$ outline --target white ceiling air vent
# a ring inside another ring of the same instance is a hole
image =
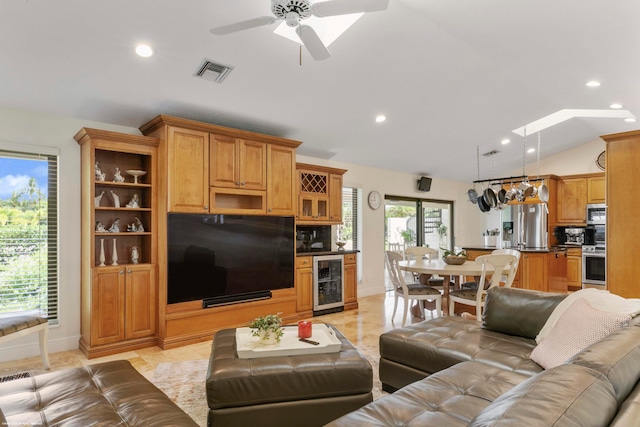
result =
[[[232,69],[232,68],[227,66],[215,63],[207,59],[205,59],[203,63],[198,70],[195,75],[204,79],[219,83],[223,81]]]

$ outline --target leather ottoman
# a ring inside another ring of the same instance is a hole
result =
[[[321,426],[372,401],[372,368],[367,359],[338,331],[333,328],[342,344],[341,351],[334,353],[242,359],[237,358],[235,329],[220,330],[214,337],[206,383],[207,402],[209,407],[208,426],[258,425],[262,427],[309,426]]]

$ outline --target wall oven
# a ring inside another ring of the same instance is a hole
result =
[[[313,274],[314,278],[313,291],[313,312],[314,316],[340,311],[344,311],[344,287],[343,283],[344,271],[343,265],[344,255],[328,255],[324,256],[313,256]]]
[[[593,225],[598,224],[602,224],[602,225],[606,224],[606,204],[587,204],[586,216],[586,220],[587,224],[591,224]]]

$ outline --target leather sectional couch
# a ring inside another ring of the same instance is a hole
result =
[[[616,331],[581,351],[558,366],[544,369],[528,357],[536,346],[535,338],[556,306],[566,296],[517,289],[495,288],[488,293],[482,322],[456,317],[441,317],[387,332],[380,337],[380,376],[384,390],[394,392],[328,424],[333,427],[344,426],[530,426],[619,427],[640,426],[640,315],[633,318],[630,325]]]
[[[128,361],[113,361],[84,367],[63,370],[11,381],[0,384],[0,426],[164,426],[197,427],[196,423],[164,394],[135,370]]]

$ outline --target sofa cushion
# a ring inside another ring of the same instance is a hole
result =
[[[564,299],[566,295],[512,288],[496,287],[488,291],[483,312],[483,328],[497,332],[534,339],[558,304]]]
[[[501,395],[530,377],[477,362],[464,362],[411,384],[392,394],[377,400],[356,411],[342,417],[327,425],[334,427],[371,426],[465,426],[484,408]]]
[[[637,316],[640,312],[640,299],[629,299],[613,294],[608,291],[590,288],[580,290],[568,295],[556,308],[548,318],[535,340],[539,343],[547,336],[565,310],[570,306],[578,299],[583,298],[593,307],[599,310],[608,312],[628,314],[633,317]]]
[[[195,422],[164,394],[132,367],[129,361],[121,360],[63,370],[11,381],[0,384],[0,404],[8,425],[87,426],[149,426],[153,425],[198,426]]]
[[[532,351],[530,358],[546,369],[560,365],[568,359],[590,345],[602,339],[611,333],[629,324],[631,316],[627,314],[611,313],[594,309],[586,300],[581,298],[575,301],[562,315],[547,337]]]
[[[567,363],[585,366],[600,372],[606,376],[613,385],[619,403],[625,400],[633,388],[637,385],[640,378],[640,326],[630,326],[615,332],[588,347],[568,360]]]
[[[613,387],[601,373],[585,367],[576,365],[562,365],[543,372],[523,382],[501,396],[479,413],[468,426],[473,427],[499,426],[558,427],[600,427],[608,425],[617,412],[617,404]]]
[[[541,367],[529,358],[531,352],[536,345],[533,339],[507,335],[482,328],[480,322],[455,316],[446,316],[429,320],[383,333],[380,337],[380,378],[383,383],[399,389],[408,383],[396,383],[395,378],[396,374],[391,372],[392,378],[387,378],[387,373],[383,368],[388,360],[399,366],[405,366],[411,370],[423,371],[424,376],[437,372],[464,361],[477,361],[492,366],[530,376],[542,371]]]
[[[637,384],[636,386],[628,396],[624,402],[619,406],[618,411],[614,419],[611,423],[609,427],[627,427],[637,425],[640,418],[640,384]]]

